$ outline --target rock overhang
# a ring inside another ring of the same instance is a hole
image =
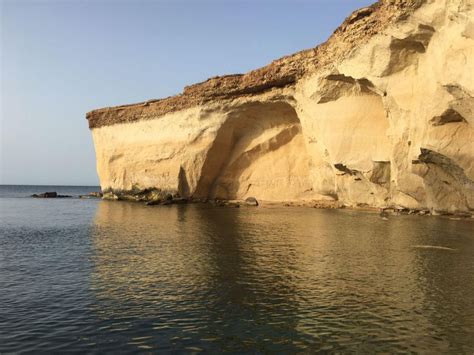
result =
[[[473,12],[468,0],[443,0],[437,1],[380,1],[349,16],[327,41],[320,46],[278,59],[267,66],[247,73],[217,77],[186,87],[182,94],[163,99],[91,111],[87,115],[94,139],[102,188],[119,197],[150,195],[148,191],[164,191],[184,197],[236,199],[254,196],[261,200],[302,200],[337,201],[338,205],[429,209],[443,211],[471,211],[474,207],[472,179],[474,175],[473,84],[465,76],[474,71],[472,38],[466,35]],[[429,148],[433,156],[442,156],[452,162],[449,169],[438,159],[424,159],[423,151]]]

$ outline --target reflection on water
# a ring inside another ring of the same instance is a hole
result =
[[[344,352],[371,353],[376,352],[474,353],[474,239],[471,221],[454,221],[433,217],[400,216],[384,221],[375,214],[350,211],[329,211],[304,208],[223,208],[201,205],[147,207],[142,204],[72,199],[55,200],[20,198],[25,192],[9,190],[6,196],[0,198],[0,353],[75,351],[79,352],[204,351],[218,353],[227,350],[235,352]]]
[[[291,351],[308,349],[334,351],[445,351],[466,353],[474,351],[474,244],[471,222],[407,216],[383,221],[376,214],[292,208],[222,208],[198,205],[148,207],[137,204],[100,201],[92,233],[90,288],[94,298],[90,310],[97,319],[101,336],[95,336],[94,343],[103,349],[207,350],[256,351]],[[442,246],[456,250],[413,248],[421,245]]]

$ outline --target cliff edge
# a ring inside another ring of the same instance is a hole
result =
[[[102,188],[109,198],[153,199],[162,193],[205,199],[244,199],[251,196],[270,201],[333,201],[350,206],[390,207],[432,210],[442,212],[472,212],[474,208],[474,55],[474,0],[384,0],[352,13],[323,45],[276,60],[267,66],[247,73],[213,78],[185,88],[183,94],[163,99],[90,111],[87,116],[96,148],[97,168]]]

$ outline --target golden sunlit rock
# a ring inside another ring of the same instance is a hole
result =
[[[249,197],[270,201],[336,200],[348,206],[399,207],[453,212],[474,210],[474,5],[472,0],[408,1],[384,0],[352,14],[323,45],[276,60],[267,66],[245,74],[211,78],[205,82],[186,87],[183,93],[173,97],[136,104],[95,110],[87,114],[96,149],[98,174],[106,197],[117,198],[140,195],[144,199],[155,199],[156,192],[197,198],[242,199]]]

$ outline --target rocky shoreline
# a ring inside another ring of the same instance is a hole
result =
[[[245,199],[216,199],[185,197],[180,196],[176,191],[164,191],[154,188],[142,190],[136,189],[128,191],[114,191],[110,190],[103,192],[103,200],[112,200],[136,202],[143,203],[148,206],[164,206],[188,204],[209,204],[213,206],[239,208],[243,206],[256,207],[303,207],[319,209],[344,209],[379,213],[382,218],[390,216],[408,215],[427,216],[443,216],[452,219],[474,219],[474,214],[462,211],[450,212],[424,208],[408,208],[401,206],[394,206],[382,208],[373,207],[365,204],[360,204],[353,206],[342,203],[344,202],[333,200],[275,201],[260,200],[254,197],[249,197]]]
[[[474,219],[474,214],[467,212],[455,212],[439,211],[426,209],[412,209],[400,206],[387,207],[383,208],[372,207],[364,204],[359,204],[355,206],[346,205],[340,201],[334,200],[315,200],[293,201],[273,201],[259,200],[254,197],[249,197],[245,199],[215,199],[184,197],[180,196],[179,193],[170,191],[163,191],[159,189],[147,189],[143,190],[136,189],[129,191],[121,191],[91,192],[87,194],[75,196],[69,195],[61,195],[54,191],[34,194],[29,197],[48,199],[76,198],[83,199],[99,199],[125,201],[143,203],[147,206],[164,206],[190,204],[208,204],[213,206],[238,208],[243,207],[303,207],[319,209],[343,209],[379,213],[380,217],[385,219],[390,216],[408,215],[427,216],[441,216],[456,220],[467,220]]]

